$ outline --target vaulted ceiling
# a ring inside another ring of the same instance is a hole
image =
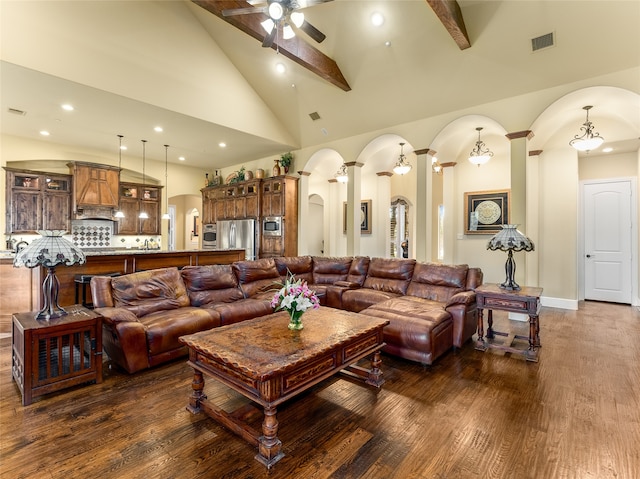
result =
[[[397,125],[476,106],[489,102],[636,67],[640,64],[640,1],[550,1],[410,0],[383,1],[337,0],[305,8],[305,17],[328,37],[319,45],[300,32],[291,55],[261,46],[260,42],[210,11],[218,2],[202,0],[103,2],[45,1],[16,2],[0,0],[1,37],[0,92],[2,133],[40,140],[39,131],[48,127],[53,133],[46,141],[107,152],[115,150],[117,133],[129,140],[149,139],[149,157],[164,160],[163,144],[171,144],[173,153],[186,156],[185,165],[201,168],[222,167],[370,132],[393,131]],[[296,61],[310,46],[336,65],[348,89]],[[556,45],[533,53],[530,39],[553,32]],[[79,102],[71,116],[58,109],[62,102]],[[386,21],[379,27],[371,26],[372,13],[382,13]],[[155,135],[150,127],[162,122],[165,132]],[[275,73],[276,62],[284,65],[285,73]],[[26,112],[23,116],[8,112],[9,108]],[[229,145],[224,150],[217,146],[222,140]]]

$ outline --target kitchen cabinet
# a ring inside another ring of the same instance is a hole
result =
[[[46,173],[23,170],[14,170],[5,168],[7,172],[6,197],[6,225],[7,233],[34,233],[38,230],[47,229],[70,231],[71,199],[71,188],[72,180],[70,175],[54,175]]]
[[[260,257],[287,256],[297,256],[298,229],[298,178],[283,175],[263,180],[261,187],[261,214],[262,218],[274,216],[282,217],[281,236],[269,236],[261,235],[261,242]]]
[[[157,235],[161,233],[160,224],[161,187],[153,185],[148,185],[129,183],[120,183],[120,192],[119,207],[126,217],[117,219],[116,234],[123,235]],[[139,219],[140,212],[146,212],[149,219]]]
[[[258,219],[260,215],[260,178],[221,186],[203,188],[201,191],[203,199],[203,221],[205,224],[214,223],[219,220],[232,219]]]

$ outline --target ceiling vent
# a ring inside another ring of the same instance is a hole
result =
[[[24,116],[26,115],[26,111],[21,110],[9,107],[7,110],[9,113],[17,115]]]
[[[532,51],[535,52],[539,50],[551,47],[555,45],[554,32],[536,37],[531,39]]]
[[[310,118],[314,121],[319,120],[321,118],[318,112],[313,112],[309,114]]]

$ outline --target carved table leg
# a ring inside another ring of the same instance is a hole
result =
[[[380,388],[384,384],[383,373],[380,367],[382,363],[380,352],[378,349],[373,355],[371,361],[371,368],[369,371],[368,377],[365,382],[370,385]]]
[[[488,312],[488,319],[487,338],[490,339],[494,339],[493,322],[493,310],[490,309]]]
[[[483,310],[482,308],[478,308],[477,311],[478,314],[477,319],[477,337],[475,349],[478,350],[485,351],[488,349],[485,343],[484,339]]]
[[[194,375],[192,383],[192,389],[193,391],[189,401],[189,405],[185,408],[189,411],[194,414],[201,412],[201,408],[200,405],[201,401],[206,399],[206,395],[203,393],[204,385],[204,380],[202,372],[194,368]]]
[[[277,408],[268,406],[264,408],[264,418],[262,426],[263,435],[259,437],[258,448],[258,453],[255,458],[269,469],[283,457],[284,453],[281,451],[282,445],[281,441],[277,438],[278,422],[276,416]]]

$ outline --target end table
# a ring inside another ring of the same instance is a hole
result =
[[[36,312],[20,313],[13,314],[12,323],[12,375],[22,394],[22,406],[29,405],[35,397],[89,381],[102,382],[102,316],[80,305],[64,307],[68,314],[59,318],[47,320],[35,320]]]
[[[496,284],[485,284],[475,289],[478,314],[476,349],[483,351],[492,348],[523,355],[527,361],[538,362],[538,350],[541,346],[539,336],[539,324],[540,298],[543,288],[522,286],[519,291],[509,291],[501,288]],[[493,329],[493,310],[501,310],[511,312],[528,314],[529,318],[529,337],[497,331]],[[528,340],[528,349],[520,349],[512,346],[515,339]],[[488,309],[488,326],[485,340],[484,334],[483,309]],[[495,341],[495,335],[508,337],[502,344]]]

